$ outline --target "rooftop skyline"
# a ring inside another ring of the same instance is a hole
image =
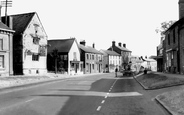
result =
[[[48,36],[48,39],[65,38],[75,37],[79,43],[81,39],[82,40],[86,40],[86,45],[92,46],[93,43],[95,43],[95,48],[99,50],[102,49],[108,49],[112,45],[112,41],[116,41],[117,46],[119,42],[126,44],[127,49],[131,50],[133,55],[145,56],[156,55],[156,48],[160,42],[160,35],[156,34],[155,29],[160,26],[160,23],[171,20],[178,20],[178,0],[153,0],[155,1],[141,0],[137,1],[137,0],[126,1],[118,0],[113,1],[111,0],[95,0],[91,1],[83,0],[56,0],[52,1],[20,0],[13,0],[12,7],[8,7],[8,15],[25,13],[32,12],[37,12],[39,17]],[[3,6],[1,13],[4,16],[4,8]]]

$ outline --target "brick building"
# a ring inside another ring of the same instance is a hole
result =
[[[174,23],[165,33],[165,41],[164,39],[165,47],[164,46],[165,51],[163,53],[163,59],[164,67],[164,71],[172,73],[178,73],[183,74],[184,72],[184,0],[179,0],[178,5],[179,3],[179,20]]]

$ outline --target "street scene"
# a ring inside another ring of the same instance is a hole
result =
[[[81,0],[56,0],[53,2],[49,1],[23,0],[15,1],[10,0],[0,1],[0,115],[184,115],[184,31],[184,0],[160,0],[148,1],[144,0],[140,1],[135,0],[127,1],[95,0],[91,1]]]

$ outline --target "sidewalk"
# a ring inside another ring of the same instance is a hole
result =
[[[102,74],[106,74],[104,73],[97,73],[89,74],[75,75],[59,74],[51,73],[49,73],[45,75],[33,75],[31,76],[19,75],[4,77],[0,77],[0,89],[4,89],[16,87],[31,85],[34,85],[47,82],[55,81],[59,79],[63,79],[70,78],[79,77],[88,76]]]

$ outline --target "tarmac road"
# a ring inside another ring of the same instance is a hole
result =
[[[132,77],[121,77],[115,78],[113,73],[108,74],[101,74],[76,78],[65,79],[32,86],[26,87],[13,88],[12,90],[4,90],[0,94],[0,115],[169,115],[163,108],[154,101],[151,91],[144,90]],[[154,92],[154,97],[156,94],[158,92]]]

